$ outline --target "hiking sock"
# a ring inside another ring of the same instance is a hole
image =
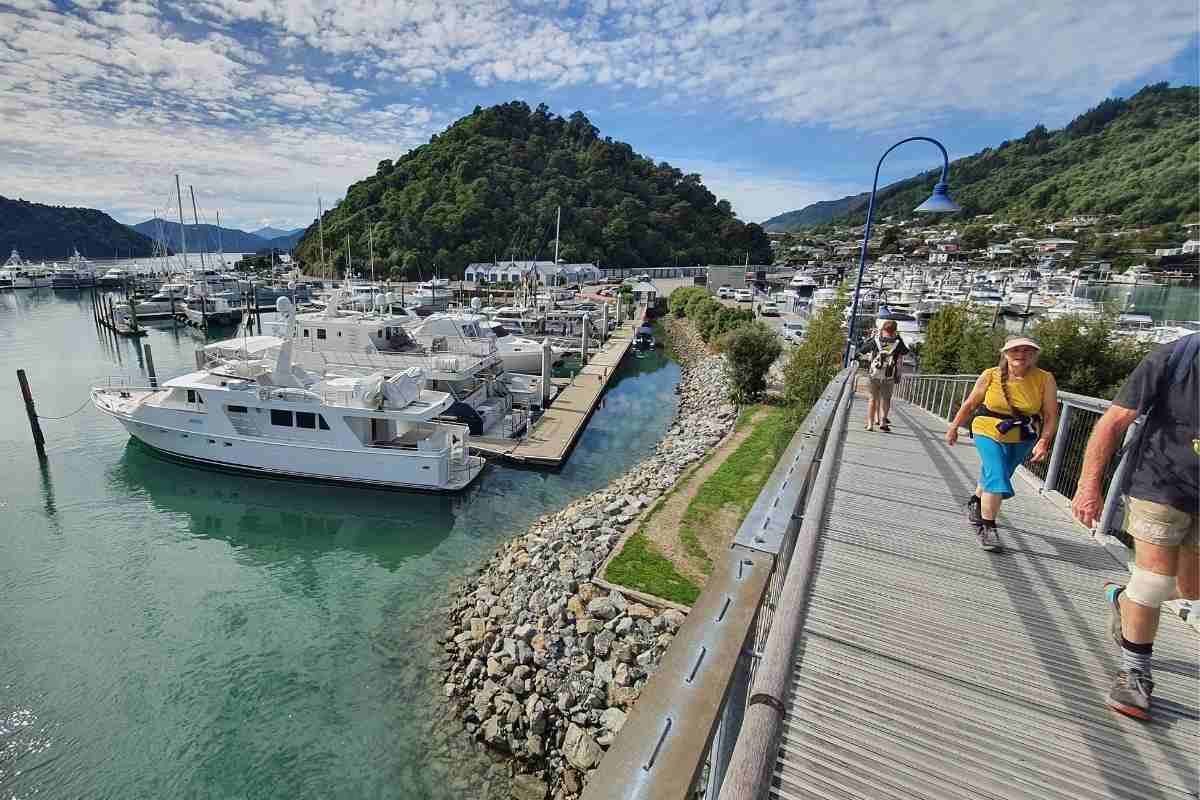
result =
[[[1121,645],[1121,670],[1128,672],[1136,670],[1147,676],[1151,675],[1151,664],[1153,643],[1138,643],[1130,642],[1122,636]]]

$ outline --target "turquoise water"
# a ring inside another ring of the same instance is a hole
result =
[[[679,368],[659,353],[625,362],[567,464],[556,474],[491,465],[467,493],[454,497],[387,492],[234,476],[163,461],[129,440],[119,425],[87,406],[65,420],[43,422],[50,458],[39,468],[15,382],[15,368],[26,368],[42,417],[68,415],[86,401],[88,386],[110,375],[142,375],[134,341],[96,333],[88,293],[39,291],[0,293],[0,443],[7,451],[0,496],[0,798],[436,798],[498,796],[501,789],[487,783],[490,763],[446,724],[431,661],[449,588],[538,515],[601,485],[650,452],[674,415]],[[189,369],[198,335],[162,322],[148,335],[160,379]]]

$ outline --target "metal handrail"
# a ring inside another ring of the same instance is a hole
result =
[[[1024,467],[1026,476],[1039,486],[1039,492],[1059,502],[1070,502],[1079,478],[1088,435],[1097,418],[1113,404],[1110,400],[1060,390],[1057,394],[1060,410],[1053,448],[1045,465],[1027,463]],[[975,375],[903,374],[898,391],[899,397],[923,408],[949,422],[965,400],[979,376]],[[1128,461],[1123,456],[1132,449],[1144,427],[1140,417],[1127,433],[1123,447],[1115,454],[1106,467],[1105,501],[1103,510],[1094,532],[1098,537],[1113,533]]]
[[[716,560],[714,571],[664,655],[660,667],[648,681],[620,733],[586,787],[582,800],[608,800],[612,798],[682,798],[697,796],[697,784],[707,777],[702,796],[715,799],[736,744],[753,674],[754,644],[767,638],[772,619],[785,619],[774,609],[794,536],[815,477],[813,468],[850,391],[853,366],[836,375],[800,427],[741,526],[725,558]]]

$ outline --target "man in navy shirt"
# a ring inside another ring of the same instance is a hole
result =
[[[1110,607],[1110,633],[1121,649],[1121,669],[1107,701],[1115,711],[1149,721],[1152,690],[1151,653],[1159,622],[1160,603],[1173,599],[1200,600],[1200,367],[1197,363],[1200,334],[1191,334],[1155,350],[1135,369],[1091,434],[1072,508],[1075,517],[1090,527],[1100,515],[1103,505],[1101,483],[1106,465],[1136,418],[1146,413],[1141,443],[1126,457],[1135,459],[1126,489],[1127,531],[1135,541],[1135,562],[1128,585],[1106,584],[1105,591]]]

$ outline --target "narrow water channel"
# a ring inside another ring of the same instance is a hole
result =
[[[602,485],[651,451],[675,413],[679,369],[660,352],[624,363],[565,468],[555,474],[492,465],[470,492],[453,498],[234,476],[164,461],[129,440],[120,426],[86,405],[88,387],[110,376],[142,374],[134,342],[97,332],[91,317],[89,292],[0,292],[0,444],[6,452],[0,485],[0,798],[454,798],[476,797],[489,762],[445,734],[435,678],[428,671],[448,587],[538,515]],[[161,379],[188,370],[199,337],[161,322],[148,337]],[[68,416],[43,422],[50,457],[43,469],[36,458],[13,373],[27,370],[42,417]]]

